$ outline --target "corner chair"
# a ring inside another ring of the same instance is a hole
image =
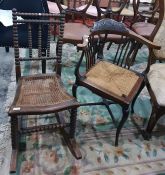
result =
[[[100,102],[86,103],[80,103],[80,106],[104,105],[108,111],[113,122],[117,128],[115,142],[115,146],[118,146],[120,132],[125,123],[129,116],[130,107],[134,108],[133,107],[137,97],[141,91],[145,84],[144,81],[144,72],[138,72],[132,70],[132,54],[134,54],[134,44],[139,43],[146,45],[149,49],[153,48],[160,49],[160,47],[130,30],[124,26],[124,24],[113,20],[105,18],[96,22],[91,30],[91,34],[88,36],[84,36],[84,40],[83,44],[78,44],[77,49],[83,51],[76,67],[75,72],[76,79],[72,89],[73,96],[78,98],[77,89],[80,85],[81,86],[86,88],[92,92],[97,95],[102,99]],[[101,45],[107,42],[107,38],[109,34],[114,34],[120,36],[121,43],[116,44],[107,51]],[[111,109],[111,104],[119,104],[122,109],[122,115],[119,124],[116,120]],[[85,61],[86,70],[82,71],[81,67]],[[98,57],[100,50],[103,54]],[[106,51],[110,54],[105,54]]]

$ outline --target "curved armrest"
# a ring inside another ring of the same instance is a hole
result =
[[[77,44],[77,50],[79,51],[80,50],[84,50],[86,47],[88,43],[88,40],[89,36],[88,35],[84,35],[83,38],[83,43],[79,44]]]
[[[160,50],[161,46],[157,45],[153,42],[147,39],[142,36],[137,34],[133,31],[129,29],[126,30],[128,30],[130,35],[136,39],[143,44],[147,45],[149,48]]]
[[[158,50],[162,49],[160,48],[162,47],[149,40],[140,35],[136,34],[135,32],[130,29],[126,29],[129,31],[129,35],[133,36],[132,37],[136,39],[143,44],[144,44],[150,48]],[[88,40],[89,36],[88,35],[84,35],[83,38],[83,43],[77,45],[77,50],[82,50],[86,49],[87,43],[88,45]]]

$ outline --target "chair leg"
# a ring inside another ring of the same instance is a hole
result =
[[[98,49],[97,59],[100,60],[98,59],[103,59],[104,57],[103,53],[103,49],[105,45],[106,44],[102,41],[100,41],[97,49]]]
[[[163,114],[159,114],[159,112],[155,109],[153,109],[151,115],[149,119],[149,121],[147,125],[146,131],[144,133],[144,139],[149,140],[150,139],[152,135],[150,134],[152,134],[152,130],[153,130],[157,122],[162,115]]]
[[[42,60],[42,73],[46,73],[46,60]],[[46,56],[46,50],[44,49],[42,49],[42,56]]]
[[[5,47],[6,52],[9,52],[9,47]]]
[[[14,173],[16,172],[17,164],[17,156],[19,148],[19,144],[18,140],[19,141],[18,126],[18,117],[16,116],[11,116],[11,133],[12,149],[12,154],[10,166],[10,173]]]
[[[69,135],[70,133],[70,138],[74,138],[75,134],[76,127],[77,113],[77,109],[71,109],[71,113],[70,122],[70,131]]]
[[[46,60],[42,60],[42,73],[46,73]]]
[[[115,118],[109,106],[109,103],[104,99],[103,98],[103,102],[109,113],[111,118],[114,125],[116,126],[116,123]]]
[[[78,144],[77,144],[75,139],[74,138],[76,126],[77,113],[77,109],[71,109],[70,124],[70,126],[69,135],[68,132],[67,133],[65,129],[60,130],[62,131],[62,133],[63,137],[69,149],[73,155],[76,159],[81,159],[82,157]]]
[[[133,115],[134,111],[134,106],[137,99],[137,98],[141,92],[145,85],[145,82],[143,82],[139,90],[133,100],[131,104],[131,112]]]
[[[72,91],[73,96],[76,98],[77,98],[77,86],[78,88],[77,84],[73,84]]]
[[[123,107],[122,111],[123,109],[123,115],[121,120],[117,128],[116,134],[115,145],[116,146],[118,146],[118,140],[120,132],[124,124],[128,118],[129,114],[129,106],[124,106],[126,107]]]

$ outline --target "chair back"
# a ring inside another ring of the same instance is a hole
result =
[[[139,0],[133,0],[133,7],[135,16],[134,17],[134,21],[142,21],[154,23],[154,17],[157,11],[158,12],[159,10],[159,0],[155,0],[154,2],[143,1]]]
[[[130,69],[133,64],[138,62],[139,61],[135,58],[137,54],[137,50],[136,49],[138,44],[145,44],[149,47],[148,41],[133,32],[129,29],[127,29],[123,23],[110,19],[106,18],[96,22],[91,30],[91,34],[85,39],[83,39],[89,42],[83,51],[83,58],[85,54],[86,60],[86,67],[87,71],[99,61],[105,59],[117,65],[125,68]],[[115,40],[109,41],[111,40],[108,37],[108,42],[110,41],[111,45],[110,50],[108,50],[105,46],[106,42],[107,44],[107,39],[108,35],[115,35],[115,37],[121,38],[116,43]],[[81,48],[84,44],[78,44],[78,48],[82,49]]]
[[[65,2],[63,6],[63,3],[62,5],[60,0],[56,0],[57,5],[60,11],[64,10],[66,13],[66,20],[69,21],[74,22],[80,20],[85,24],[86,20],[85,22],[86,16],[86,12],[88,8],[92,3],[93,0],[67,0],[63,2]]]
[[[100,19],[104,17],[108,17],[113,18],[117,15],[118,18],[120,14],[124,7],[127,5],[128,1],[129,0],[95,0],[96,7],[98,11],[98,19]]]
[[[16,76],[16,80],[18,80],[21,76],[21,71],[24,69],[20,67],[24,65],[19,62],[26,61],[24,62],[31,61],[40,61],[53,60],[53,63],[55,63],[55,69],[57,74],[60,75],[61,73],[61,63],[62,51],[63,35],[65,19],[65,15],[63,11],[61,14],[34,13],[23,13],[17,12],[14,8],[13,10],[13,40],[15,56]],[[22,31],[20,34],[19,29],[20,25],[24,23],[24,31],[26,34],[26,38],[23,38],[26,42],[28,50],[28,55],[27,53],[25,57],[20,56],[20,49],[19,42],[22,35]],[[51,39],[51,28],[56,29],[57,42],[56,46],[52,47],[50,47]],[[33,51],[33,46],[34,44],[36,49],[37,47],[37,53]],[[16,17],[21,16],[22,18],[27,17],[24,19],[19,19]],[[43,48],[44,45],[44,50]]]

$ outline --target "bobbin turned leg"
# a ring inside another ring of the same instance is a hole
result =
[[[10,173],[14,173],[16,172],[17,164],[17,158],[19,147],[19,140],[18,125],[18,117],[16,116],[11,116],[11,136],[12,148],[12,152],[10,166]]]

